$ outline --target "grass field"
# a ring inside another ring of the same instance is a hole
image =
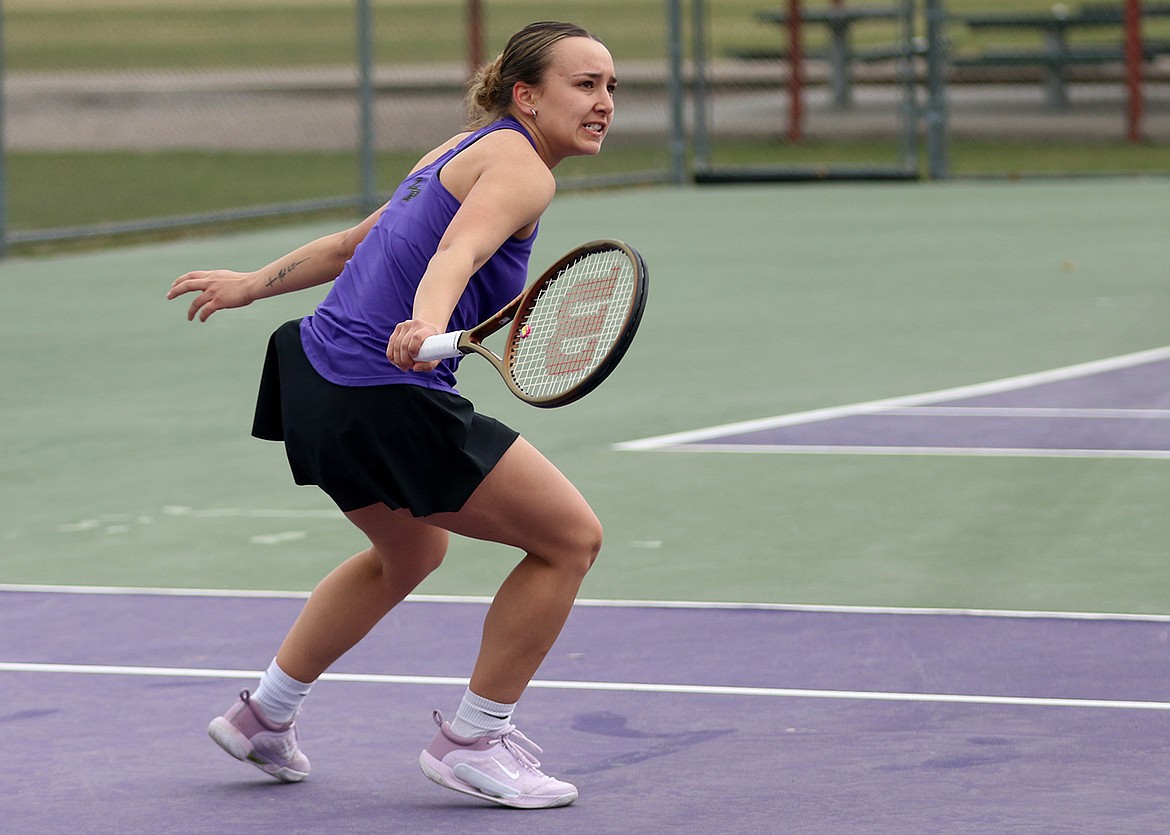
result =
[[[19,0],[6,6],[10,70],[110,69],[287,66],[312,66],[353,63],[356,54],[353,0],[246,0],[231,3],[206,0],[148,3],[132,0],[96,3],[73,0]],[[652,0],[594,0],[586,4],[549,0],[545,2],[488,2],[486,20],[488,48],[499,49],[507,35],[534,18],[570,19],[602,32],[613,53],[660,58],[665,52],[663,3]],[[465,61],[464,0],[382,0],[373,4],[378,57],[405,63]],[[761,4],[755,0],[722,0],[711,5],[715,26],[729,40],[769,34],[752,16]]]
[[[4,6],[8,69],[16,71],[36,70],[299,66],[352,64],[355,55],[353,0],[109,0],[9,0]],[[660,58],[665,54],[665,19],[662,0],[592,0],[588,4],[558,0],[484,0],[488,48],[498,50],[509,33],[535,18],[571,19],[600,32],[615,55]],[[372,0],[378,57],[407,63],[464,60],[465,39],[451,36],[451,27],[435,24],[436,19],[462,21],[465,0]],[[775,46],[779,32],[756,19],[758,10],[781,3],[764,0],[717,0],[707,3],[713,54]],[[1050,12],[1051,0],[949,0],[947,10],[954,15],[991,10]],[[898,24],[873,22],[857,29],[858,43],[887,42],[896,37]],[[953,48],[960,51],[987,38],[957,27],[951,34]],[[805,36],[809,49],[822,47],[826,34],[811,26]],[[1150,37],[1163,35],[1170,27],[1170,21],[1153,20],[1146,26]],[[848,0],[851,6],[887,6],[886,0]],[[1005,36],[1011,41],[1039,41],[1038,33]],[[1100,37],[1100,33],[1074,33],[1074,38]]]

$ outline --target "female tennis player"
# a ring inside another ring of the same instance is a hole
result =
[[[516,547],[525,554],[498,591],[484,621],[480,650],[465,696],[449,724],[435,710],[436,736],[419,758],[425,776],[446,787],[510,807],[539,808],[569,805],[579,796],[575,787],[541,772],[537,747],[511,724],[516,704],[561,631],[579,588],[601,547],[602,527],[588,504],[564,475],[512,429],[475,411],[454,389],[456,361],[418,362],[414,359],[425,337],[473,326],[521,292],[539,220],[555,194],[554,167],[566,157],[597,154],[613,120],[616,78],[612,57],[596,36],[575,25],[540,21],[514,34],[499,57],[479,73],[468,94],[477,114],[468,129],[424,155],[384,206],[355,227],[304,245],[256,272],[193,271],[175,280],[167,298],[194,292],[187,319],[204,321],[219,310],[332,281],[331,291],[311,316],[285,324],[272,335],[262,374],[253,435],[284,442],[295,482],[320,486],[369,540],[371,546],[342,563],[315,588],[258,685],[210,723],[209,735],[229,753],[286,782],[306,778],[310,763],[299,747],[295,718],[313,683],[443,561],[450,532]]]

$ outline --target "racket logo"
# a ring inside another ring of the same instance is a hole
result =
[[[593,362],[612,298],[622,272],[621,266],[614,266],[607,275],[585,281],[573,287],[560,302],[556,317],[556,328],[545,349],[545,368],[550,375],[574,374],[588,369]]]

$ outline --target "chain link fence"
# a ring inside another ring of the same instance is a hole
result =
[[[376,205],[423,152],[462,127],[464,86],[472,66],[498,53],[510,33],[536,18],[573,20],[599,33],[614,54],[620,80],[616,126],[597,158],[567,160],[556,171],[563,187],[633,183],[808,178],[941,178],[950,176],[1170,172],[1170,2],[1118,0],[1054,6],[1045,0],[450,0],[3,0],[0,11],[3,82],[0,167],[0,242],[25,247],[62,240],[313,213],[360,215]]]
[[[1065,175],[1170,172],[1170,2],[1155,0],[1091,0],[1053,4],[1051,0],[767,0],[742,10],[739,20],[717,11],[725,4],[712,0],[695,4],[694,16],[702,33],[696,40],[701,69],[697,94],[696,175],[699,180],[819,178]]]
[[[969,2],[950,0],[946,32],[951,170],[955,175],[1170,172],[1170,3],[1153,0],[1111,0],[1107,2]]]
[[[758,5],[744,9],[741,19],[713,12],[719,3],[694,3],[696,72],[694,161],[696,177],[705,182],[825,178],[913,178],[918,176],[918,81],[915,75],[914,29],[917,14],[914,0],[859,0],[831,6],[781,2],[772,6]]]
[[[472,65],[496,55],[512,32],[535,19],[571,19],[602,34],[622,69],[623,123],[596,160],[567,160],[557,171],[563,186],[670,179],[671,155],[667,20],[661,0],[603,0],[586,4],[556,0],[482,0],[101,0],[6,0],[1,15],[5,56],[3,125],[7,244],[26,244],[291,214],[365,212],[377,205],[421,154],[463,127],[463,96]]]

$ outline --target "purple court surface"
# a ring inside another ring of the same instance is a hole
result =
[[[570,808],[525,812],[497,808],[430,784],[419,771],[416,756],[432,735],[431,709],[454,710],[469,672],[486,606],[482,601],[411,600],[399,607],[317,686],[300,721],[302,743],[314,770],[303,784],[283,785],[222,753],[205,735],[206,723],[253,683],[302,603],[297,597],[6,588],[0,597],[0,831],[16,833],[260,832],[677,833],[1156,833],[1170,827],[1170,618],[746,606],[581,603],[522,703],[516,722],[545,749],[545,769],[578,785],[582,798]]]
[[[1170,376],[1170,349],[1165,348],[987,383],[926,394],[820,410],[624,443],[618,448],[732,452],[816,452],[1161,458],[1170,457],[1170,392],[1164,383]]]

